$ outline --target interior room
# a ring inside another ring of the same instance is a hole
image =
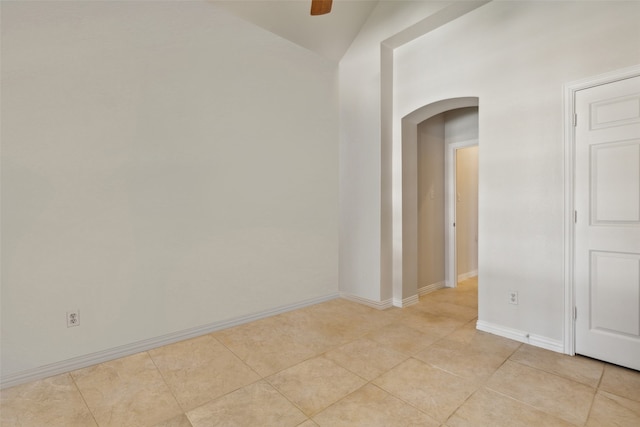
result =
[[[0,353],[0,426],[164,426],[259,425],[292,426],[419,425],[449,427],[492,425],[600,426],[640,424],[640,40],[640,1],[333,0],[330,13],[310,16],[311,0],[39,1],[0,1],[1,224]]]

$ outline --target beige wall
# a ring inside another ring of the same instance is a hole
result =
[[[471,277],[477,273],[478,265],[478,157],[479,146],[456,149],[456,232],[457,264],[457,274],[459,278]]]
[[[418,145],[417,149],[418,157],[418,175],[417,179],[418,195],[418,289],[427,286],[437,284],[445,280],[445,177],[445,114],[440,114],[425,121],[418,125]]]

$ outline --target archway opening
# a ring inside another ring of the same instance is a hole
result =
[[[393,232],[394,250],[393,248],[394,266],[401,266],[401,271],[394,273],[393,292],[394,304],[402,306],[417,301],[419,282],[419,263],[418,248],[419,244],[418,195],[418,161],[419,125],[429,119],[449,111],[463,109],[470,107],[478,107],[480,100],[476,97],[465,97],[463,98],[454,98],[438,101],[424,106],[405,116],[402,120],[402,151],[401,176],[402,186],[394,187],[392,201],[395,215]],[[394,176],[401,175],[395,172]],[[477,122],[475,130],[477,134]]]

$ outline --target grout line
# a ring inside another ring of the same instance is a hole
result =
[[[483,383],[479,385],[477,389],[472,392],[452,413],[448,416],[444,423],[445,424],[447,424],[453,415],[455,415],[472,397],[482,389],[484,389],[484,383]]]
[[[90,414],[96,425],[96,426],[100,426],[93,412],[87,402],[75,379],[71,373],[71,372],[67,373],[67,374],[70,378],[79,394],[80,394],[81,398]]]
[[[221,345],[227,350],[238,360],[257,375],[260,378],[256,382],[265,378],[263,375],[262,375],[255,369],[244,360],[229,347],[223,342],[212,334],[208,335]]]
[[[592,412],[595,401],[595,399],[598,393],[598,389],[596,388],[591,400],[588,411],[587,412],[587,416],[585,420],[585,424],[588,422]]]
[[[301,407],[287,396],[266,377],[262,379],[272,388],[292,405],[296,408],[306,417],[310,420],[312,419],[312,415],[307,414]],[[321,412],[320,410],[318,413]],[[312,414],[315,415],[317,414]]]
[[[600,390],[601,385],[604,378],[605,373],[607,365],[607,363],[605,362],[603,362],[602,371],[599,378],[598,383],[596,387],[596,390]]]
[[[511,360],[512,354],[507,360],[513,363],[517,363],[518,365],[544,373],[576,384],[590,388],[597,392],[598,388],[584,383],[571,378],[569,378],[557,373],[551,372],[543,368],[538,367],[529,365],[520,361],[515,360]]]
[[[544,414],[548,416],[562,421],[566,423],[573,424],[573,423],[569,421],[554,414],[548,412],[541,408],[535,406],[531,404],[520,400],[514,397],[492,388],[487,386],[483,387],[489,391],[500,395],[508,399],[531,408],[536,411]]]
[[[149,358],[152,362],[156,369],[162,379],[163,382],[171,394],[178,405],[186,415],[186,410],[176,395],[171,386],[166,379],[162,371],[158,366],[156,362],[148,351],[143,352],[146,353]],[[165,347],[167,346],[162,346]]]

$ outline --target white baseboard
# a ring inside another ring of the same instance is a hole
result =
[[[65,360],[51,364],[0,377],[0,389],[38,380],[105,362],[138,353],[224,329],[305,307],[338,298],[340,294],[334,293],[325,296],[314,298],[248,315],[242,316],[228,320],[216,322],[137,342]]]
[[[411,296],[402,300],[393,299],[389,299],[382,301],[377,301],[345,293],[341,293],[341,297],[345,299],[365,305],[374,308],[381,310],[387,309],[393,307],[406,307],[410,305],[414,304],[418,302],[418,295]]]
[[[528,332],[502,326],[483,321],[478,320],[476,324],[476,329],[489,333],[532,345],[556,352],[560,353],[564,353],[564,346],[562,340],[556,340],[546,337],[528,333]]]
[[[472,277],[474,277],[478,275],[478,271],[477,269],[466,273],[460,274],[458,276],[458,282],[466,280]]]
[[[393,306],[402,308],[405,307],[415,304],[419,302],[419,298],[418,294],[405,298],[401,300],[393,299]]]
[[[443,288],[447,286],[445,281],[440,281],[442,282],[439,282],[424,286],[418,289],[418,295],[421,296],[435,291]]]
[[[344,299],[362,304],[376,309],[383,310],[389,308],[393,306],[391,299],[383,301],[378,301],[372,300],[354,295],[346,293],[341,293],[340,297]]]

